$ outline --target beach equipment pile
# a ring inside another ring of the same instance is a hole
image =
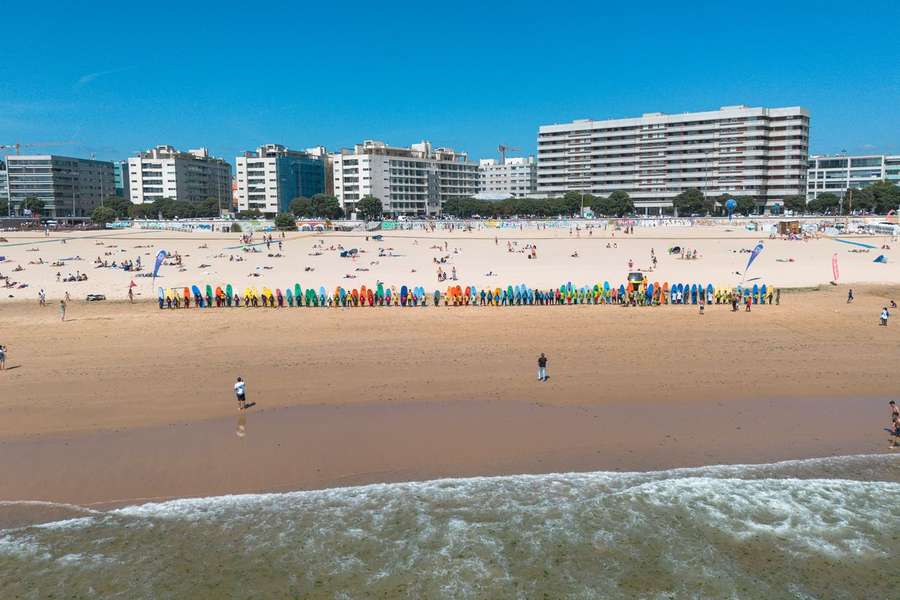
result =
[[[339,286],[329,293],[324,286],[304,288],[298,283],[284,288],[246,287],[241,293],[230,285],[213,287],[208,284],[203,288],[197,285],[188,287],[158,288],[158,303],[160,308],[197,308],[249,306],[276,307],[365,307],[394,306],[515,306],[542,305],[618,305],[651,306],[674,304],[722,304],[737,300],[744,303],[749,298],[753,304],[771,303],[774,290],[755,283],[751,286],[716,287],[712,284],[652,282],[645,280],[638,282],[631,281],[615,286],[606,281],[589,286],[576,286],[568,282],[556,288],[532,288],[523,284],[481,289],[471,286],[453,285],[430,292],[423,287],[394,286],[388,287],[381,282],[374,287],[345,288]]]

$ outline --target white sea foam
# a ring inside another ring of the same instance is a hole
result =
[[[262,595],[353,597],[366,594],[394,597],[669,597],[686,595],[728,598],[798,596],[860,597],[857,585],[881,592],[890,558],[898,554],[900,457],[873,456],[793,461],[769,465],[719,466],[646,473],[585,473],[466,478],[272,494],[239,495],[148,503],[57,523],[6,531],[0,539],[0,570],[12,568],[21,580],[39,587],[47,580],[77,591],[99,578],[123,597],[148,596],[174,585],[176,595],[188,595],[195,580],[226,582],[224,589],[245,589],[249,582]],[[181,560],[191,561],[191,577],[171,583],[169,575],[183,571]],[[130,576],[134,565],[140,565],[140,577]]]

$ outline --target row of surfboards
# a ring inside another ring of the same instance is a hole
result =
[[[299,284],[281,289],[247,287],[241,295],[229,284],[223,288],[206,285],[203,290],[197,285],[181,288],[158,288],[159,307],[194,303],[198,307],[245,305],[284,306],[347,306],[420,305],[427,302],[463,305],[486,303],[516,305],[553,302],[562,303],[617,303],[634,297],[645,303],[668,304],[690,304],[722,302],[727,294],[732,293],[743,299],[750,298],[753,303],[765,303],[769,291],[766,285],[755,284],[751,287],[724,288],[700,284],[643,283],[612,286],[607,282],[590,286],[575,287],[569,282],[557,288],[546,290],[528,288],[524,285],[480,290],[473,286],[450,286],[444,291],[439,290],[429,293],[422,287],[386,287],[380,283],[374,288],[345,289],[338,286],[330,295],[324,287],[302,289]]]

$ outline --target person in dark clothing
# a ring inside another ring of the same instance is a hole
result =
[[[538,359],[538,381],[546,381],[548,377],[547,372],[547,364],[548,360],[544,353],[541,353]]]

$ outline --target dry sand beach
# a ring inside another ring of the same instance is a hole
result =
[[[0,302],[36,298],[40,288],[51,298],[60,298],[68,291],[74,299],[83,299],[88,293],[103,294],[112,299],[125,299],[130,282],[135,281],[137,298],[157,298],[149,279],[121,269],[97,267],[97,259],[111,264],[140,258],[147,275],[160,248],[182,256],[182,267],[164,265],[156,284],[165,287],[231,283],[237,291],[249,286],[284,288],[299,281],[303,287],[373,287],[378,280],[388,285],[420,285],[431,291],[439,286],[436,274],[438,266],[449,274],[455,266],[460,286],[501,287],[523,283],[531,287],[553,287],[569,281],[577,285],[624,282],[630,260],[636,269],[650,270],[652,249],[659,263],[649,277],[661,281],[705,281],[721,287],[739,284],[749,251],[760,240],[767,246],[754,265],[752,276],[762,277],[771,287],[813,287],[832,280],[832,255],[838,253],[841,283],[900,283],[900,261],[893,260],[895,250],[864,249],[825,238],[806,241],[774,239],[736,224],[732,226],[682,226],[636,227],[634,235],[600,227],[576,232],[566,229],[484,229],[425,232],[421,230],[380,232],[383,238],[380,242],[362,232],[338,233],[298,232],[287,234],[279,250],[278,244],[253,246],[258,252],[244,252],[238,233],[126,230],[44,235],[40,232],[4,233],[6,242],[0,242],[0,273],[28,288],[0,290]],[[675,246],[698,251],[698,260],[685,260],[666,251]],[[892,243],[890,237],[852,237],[877,247]],[[89,275],[87,281],[68,283],[55,281],[57,272],[63,278],[77,273]],[[341,258],[339,248],[360,250],[357,259]],[[527,259],[525,245],[537,245],[537,260]],[[884,253],[889,262],[877,265],[872,259]]]
[[[345,542],[331,538],[328,521],[341,505],[340,536],[363,530],[367,536],[409,536],[403,503],[416,497],[420,519],[437,518],[444,536],[461,517],[468,537],[482,518],[499,523],[527,512],[538,537],[548,534],[557,502],[572,501],[575,514],[592,506],[589,497],[623,494],[607,475],[519,477],[523,474],[656,470],[632,485],[677,486],[682,476],[696,483],[668,501],[673,507],[709,484],[702,498],[720,511],[760,500],[776,521],[783,501],[808,511],[809,490],[795,480],[861,480],[816,490],[818,508],[838,513],[853,493],[867,499],[895,492],[900,476],[898,461],[888,448],[887,400],[895,394],[900,328],[878,326],[879,310],[900,295],[900,270],[832,240],[768,240],[752,274],[783,290],[780,305],[756,305],[750,313],[712,304],[702,316],[695,306],[622,307],[612,306],[285,308],[157,309],[148,278],[135,279],[145,301],[122,301],[133,273],[91,266],[92,259],[137,258],[148,266],[159,247],[183,255],[186,271],[166,264],[158,285],[204,284],[346,286],[385,284],[436,286],[434,257],[449,256],[443,270],[456,266],[462,283],[556,286],[563,282],[624,281],[628,259],[648,268],[651,247],[660,261],[651,279],[736,283],[759,234],[722,228],[660,228],[631,235],[559,231],[397,232],[367,243],[363,234],[287,234],[280,258],[240,251],[236,234],[81,233],[58,239],[7,233],[2,272],[30,284],[0,301],[0,343],[8,346],[7,370],[0,373],[0,446],[7,464],[0,486],[0,526],[16,528],[2,540],[64,558],[73,535],[25,525],[87,515],[84,543],[112,557],[149,540],[117,540],[126,533],[206,514],[208,543],[233,544],[218,535],[244,521],[257,502],[287,503],[280,520],[300,505],[323,512],[304,537],[332,550]],[[890,548],[898,517],[857,498],[860,523],[886,518],[886,539],[849,526],[840,548],[862,539],[880,550]],[[466,496],[490,506],[503,489],[503,515],[458,517],[443,512]],[[327,597],[354,586],[330,563],[328,583],[297,583],[298,594]],[[42,286],[52,299],[72,293],[66,322],[60,322],[55,306],[39,307],[35,295]],[[840,458],[731,472],[706,465],[765,463],[821,457]],[[53,572],[77,591],[96,581],[60,561]],[[238,374],[246,379],[252,408],[239,415],[231,386]],[[124,573],[104,590],[127,595],[162,584],[129,582]],[[881,559],[867,560],[859,571],[870,589],[880,589]],[[265,537],[287,525],[268,521],[269,507],[245,535]],[[203,575],[229,591],[244,564]],[[242,500],[223,495],[325,489],[324,496],[262,495]],[[331,488],[454,477],[445,484],[395,484],[415,487]],[[542,351],[550,358],[550,381],[536,382],[535,360]],[[564,488],[588,498],[550,501],[538,490]],[[88,282],[56,284],[55,271],[88,272]],[[700,258],[688,262],[665,252],[672,244],[697,249]],[[9,594],[46,589],[34,579],[0,589]],[[187,497],[212,498],[136,509],[129,505]],[[330,247],[365,248],[358,260],[341,259]],[[839,253],[842,285],[829,285],[833,253]],[[387,579],[373,588],[387,596],[408,595]],[[372,529],[388,513],[397,515],[398,530]],[[103,293],[116,300],[89,304],[79,300],[85,293]],[[28,262],[82,256],[60,268]],[[528,243],[539,245],[536,262],[516,251]],[[548,593],[571,588],[545,573]],[[2,557],[0,568],[22,568],[21,558]],[[816,581],[815,567],[801,563],[803,581]],[[721,477],[739,487],[716,496]],[[163,571],[174,566],[164,552],[154,559]],[[656,486],[647,501],[665,496],[672,488]],[[495,484],[459,478],[502,475]],[[379,561],[362,548],[353,560]],[[848,305],[846,282],[851,282],[857,298]],[[658,585],[638,576],[645,594]],[[481,573],[482,585],[501,580]],[[710,521],[691,512],[701,528]],[[120,519],[139,519],[122,530]],[[711,588],[713,597],[732,588]]]
[[[251,309],[159,310],[154,303],[78,303],[70,308],[67,322],[59,323],[55,308],[16,303],[0,307],[0,338],[10,348],[6,371],[0,374],[0,443],[13,466],[0,485],[0,498],[95,503],[143,498],[302,488],[455,475],[600,469],[643,469],[885,451],[885,400],[896,391],[892,365],[900,358],[897,329],[877,327],[877,313],[900,289],[893,287],[857,288],[855,303],[847,305],[844,290],[827,286],[815,291],[785,293],[779,306],[756,306],[750,314],[713,304],[702,317],[693,306],[648,307],[578,306],[491,308]],[[247,413],[249,436],[240,441],[235,434],[236,407],[230,385],[239,374],[248,381],[250,400],[258,403]],[[249,457],[237,444],[261,443],[272,451],[252,458],[253,468],[223,479],[205,466],[228,470]],[[536,383],[534,363],[540,351],[550,356],[551,382]],[[541,466],[535,459],[553,452],[578,459]],[[544,428],[541,413],[553,414],[557,425]],[[448,427],[440,410],[450,411],[458,426]],[[206,444],[201,462],[193,461],[198,442]],[[367,436],[359,433],[376,421],[382,428]],[[176,452],[178,460],[161,460],[159,452]],[[272,443],[289,445],[294,451],[271,450]],[[572,437],[586,421],[597,426]],[[282,439],[274,431],[292,422]],[[506,448],[506,457],[496,455],[497,444]],[[109,468],[112,455],[121,471]],[[136,485],[121,489],[130,477]]]

